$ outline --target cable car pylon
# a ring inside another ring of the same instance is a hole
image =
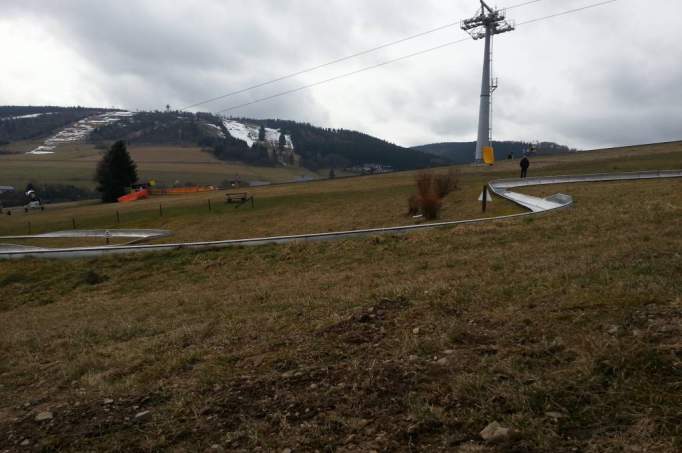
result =
[[[473,40],[485,39],[484,55],[481,92],[479,113],[478,134],[475,155],[475,162],[479,164],[483,163],[492,164],[494,160],[494,153],[491,143],[492,134],[491,123],[491,115],[492,93],[497,87],[497,82],[493,83],[491,74],[492,58],[491,50],[492,36],[512,31],[516,28],[512,23],[506,20],[506,15],[504,11],[492,8],[483,0],[479,0],[482,5],[477,16],[461,21],[461,28],[472,36]]]

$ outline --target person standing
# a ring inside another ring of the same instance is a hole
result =
[[[521,171],[521,178],[526,178],[527,176],[527,172],[530,165],[529,159],[525,156],[521,159],[520,163]]]

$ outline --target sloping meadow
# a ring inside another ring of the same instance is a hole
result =
[[[127,450],[328,451],[678,451],[682,446],[682,351],[679,338],[682,333],[682,199],[679,180],[575,185],[561,189],[574,196],[575,208],[537,218],[346,241],[118,257],[93,260],[0,262],[0,446],[11,451],[29,445],[50,451]],[[493,421],[509,430],[487,442],[479,433]]]

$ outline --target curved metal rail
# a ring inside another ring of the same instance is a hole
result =
[[[31,235],[5,236],[0,236],[0,240],[38,239],[57,238],[132,238],[136,241],[145,240],[149,240],[171,236],[172,232],[168,230],[156,229],[113,229],[109,230],[103,229],[97,229],[93,230],[67,230]]]
[[[172,232],[170,230],[154,229],[114,229],[110,230],[102,229],[94,230],[67,230],[31,235],[0,236],[0,240],[16,240],[39,239],[72,238],[128,238],[133,239],[121,245],[131,245],[150,240],[171,236]],[[55,249],[43,247],[13,244],[4,244],[0,243],[0,255],[6,252],[27,252],[50,251]],[[109,248],[116,246],[107,246]]]
[[[536,177],[521,179],[508,179],[491,181],[488,186],[495,194],[527,208],[534,212],[541,212],[567,203],[570,196],[563,194],[557,194],[544,199],[509,191],[509,189],[514,188],[530,186],[593,182],[644,180],[682,177],[682,170],[665,170],[661,171],[650,171],[619,173],[608,173],[581,175],[567,175]]]
[[[569,195],[558,194],[545,198],[541,198],[510,191],[511,188],[541,185],[594,182],[641,180],[682,177],[682,170],[645,172],[599,174],[585,175],[540,177],[521,179],[508,179],[491,181],[488,186],[493,193],[528,209],[529,212],[511,215],[424,224],[323,233],[229,240],[149,245],[127,245],[103,247],[88,247],[30,250],[0,249],[0,258],[6,259],[31,257],[38,258],[70,258],[93,257],[114,254],[144,252],[156,252],[182,249],[201,250],[238,246],[250,246],[309,241],[331,240],[373,235],[402,233],[412,231],[501,220],[506,220],[551,212],[571,206],[573,201]]]

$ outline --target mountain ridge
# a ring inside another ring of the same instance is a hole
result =
[[[547,155],[577,152],[578,150],[552,142],[499,141],[493,141],[492,145],[498,160],[507,159],[511,153],[511,158],[518,158],[528,151],[531,146],[535,149],[531,152],[535,155]],[[411,148],[424,152],[439,156],[447,159],[453,164],[466,164],[474,162],[475,155],[476,141],[470,142],[443,142],[414,146]]]
[[[87,123],[83,140],[103,148],[120,139],[136,145],[199,146],[221,160],[242,162],[254,165],[303,167],[311,170],[373,167],[382,171],[419,169],[448,164],[466,164],[474,161],[475,142],[443,142],[410,147],[404,147],[383,139],[355,130],[319,127],[309,123],[278,119],[257,119],[241,117],[225,117],[203,112],[195,113],[169,110],[128,112],[118,109],[46,106],[0,106],[0,146],[8,145],[15,141],[48,137],[55,132],[106,114],[117,116],[115,122],[108,118],[92,121],[92,126]],[[531,145],[528,141],[502,141],[493,143],[499,160],[508,156],[519,157]],[[554,154],[576,151],[568,147],[549,142],[536,143],[536,154]],[[52,145],[36,148],[37,153],[52,152]],[[266,130],[261,140],[258,128]]]

